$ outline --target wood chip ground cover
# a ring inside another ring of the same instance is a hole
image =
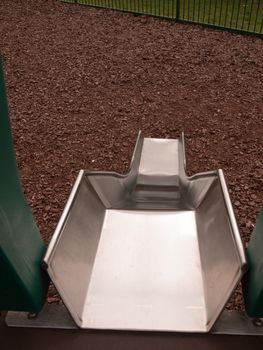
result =
[[[248,242],[263,200],[263,39],[238,35],[231,33],[112,11],[62,3],[54,0],[27,0],[15,1],[7,0],[0,3],[0,51],[4,58],[7,89],[15,148],[24,190],[46,243],[50,239],[79,170],[83,168],[123,172],[127,170],[138,131],[149,137],[178,137],[181,131],[185,131],[188,174],[221,168],[225,173],[239,226],[244,243]],[[230,308],[241,308],[242,297],[239,289],[229,304]]]

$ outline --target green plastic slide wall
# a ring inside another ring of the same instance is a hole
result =
[[[251,238],[249,244],[247,251],[247,257],[249,268],[248,272],[244,279],[243,288],[246,310],[247,314],[251,317],[259,318],[263,318],[263,208],[257,220],[256,226],[253,233]]]
[[[13,146],[7,103],[4,80],[2,61],[0,56],[0,310],[5,310],[28,311],[35,312],[39,311],[45,302],[49,281],[46,275],[41,269],[41,260],[45,251],[45,247],[35,222],[31,210],[27,204],[20,183]]]

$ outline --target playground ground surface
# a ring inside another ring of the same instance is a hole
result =
[[[248,241],[263,201],[263,40],[255,37],[244,36],[196,26],[182,24],[124,13],[59,2],[54,0],[22,0],[18,2],[7,0],[0,3],[0,50],[4,59],[7,89],[16,156],[25,193],[46,243],[50,239],[79,170],[83,168],[127,172],[136,138],[140,129],[146,137],[177,138],[183,130],[186,138],[187,174],[220,168],[224,170],[237,219],[244,243]],[[232,308],[242,308],[242,294],[238,289],[228,306]],[[57,295],[51,293],[50,300],[56,301]]]

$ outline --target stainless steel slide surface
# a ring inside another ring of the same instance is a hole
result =
[[[209,332],[220,314],[236,285],[240,280],[246,267],[245,255],[222,170],[206,172],[187,177],[185,173],[184,148],[183,138],[178,140],[139,138],[135,150],[130,172],[126,175],[107,172],[95,172],[81,171],[77,179],[63,214],[51,241],[44,260],[49,274],[64,302],[78,326],[86,329],[158,331]]]

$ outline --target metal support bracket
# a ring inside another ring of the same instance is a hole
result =
[[[10,327],[42,328],[55,329],[76,329],[80,328],[74,322],[66,308],[63,304],[45,304],[45,305],[41,312],[34,318],[30,318],[26,312],[8,312],[4,322]],[[233,311],[225,310],[221,315],[208,335],[212,334],[225,335],[263,336],[263,323],[256,323],[244,313],[234,310]]]

